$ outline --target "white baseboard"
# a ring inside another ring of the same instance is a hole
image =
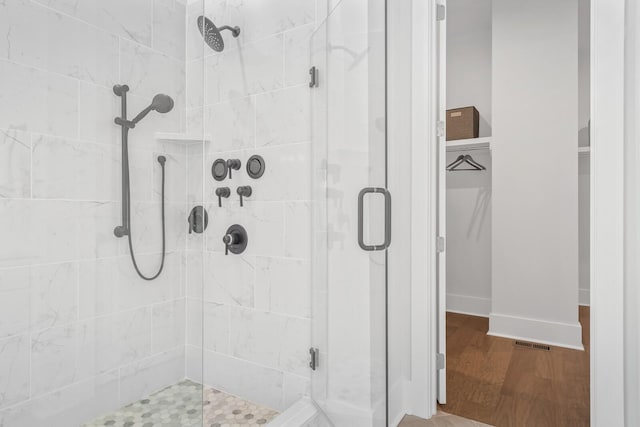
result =
[[[322,416],[312,400],[308,397],[303,397],[279,415],[269,423],[269,426],[276,427],[299,427],[307,425],[318,416]]]
[[[579,289],[579,305],[586,306],[590,306],[590,290],[588,289]]]
[[[574,349],[583,350],[581,325],[576,320],[576,323],[568,323],[552,322],[535,319],[525,318],[491,313],[489,317],[490,321],[488,335],[496,336],[513,339],[517,339],[556,346]]]
[[[388,395],[389,403],[389,427],[397,427],[400,423],[406,414],[411,414],[412,412],[411,407],[412,399],[410,399],[411,393],[411,382],[403,378],[396,381],[394,385],[390,386]]]
[[[491,298],[483,298],[463,295],[459,295],[447,293],[446,306],[447,311],[464,314],[467,314],[476,316],[489,317],[491,309]]]

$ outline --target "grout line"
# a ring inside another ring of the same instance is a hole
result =
[[[79,261],[74,261],[73,264],[75,265],[76,273],[76,322],[80,322],[80,312],[81,308],[80,301],[80,266]]]
[[[34,198],[33,185],[33,170],[34,172],[33,163],[33,145],[34,147],[33,141],[33,137],[34,137],[33,133],[30,133],[29,135],[30,147],[29,145],[30,159],[30,186],[29,195],[28,199],[32,200]]]
[[[29,330],[28,333],[32,335],[38,335],[51,330],[57,329],[68,328],[74,326],[80,326],[80,324],[112,318],[126,314],[130,314],[149,309],[151,316],[153,309],[169,304],[173,304],[176,302],[186,298],[187,297],[178,297],[150,303],[129,308],[121,309],[110,312],[84,318],[80,317],[78,321],[75,320],[38,329]],[[3,337],[3,339],[8,338],[14,338],[28,332],[23,330],[23,332]]]
[[[31,400],[33,395],[33,377],[34,379],[33,370],[33,360],[32,337],[32,332],[28,331],[27,335],[28,339],[27,343],[29,355],[29,398],[26,400]]]
[[[42,267],[76,263],[80,264],[99,261],[113,261],[130,257],[127,251],[127,253],[118,254],[110,256],[95,258],[79,259],[75,258],[71,259],[37,263],[8,266],[0,267],[0,273],[7,270]],[[162,252],[141,252],[140,255],[149,257],[158,255]],[[172,251],[168,251],[167,254],[172,256],[180,254],[180,250],[176,250]]]
[[[229,47],[225,46],[225,52],[215,52],[204,54],[208,49],[203,49],[203,56],[184,60],[188,61],[194,61],[211,58],[211,57],[222,56],[226,53],[238,51],[242,48],[264,42],[270,39],[274,39],[281,36],[284,37],[285,34],[299,29],[303,27],[313,25],[315,28],[315,22],[306,22],[308,23],[303,23],[284,30],[269,34],[253,39],[243,41],[243,43],[239,44],[239,47]],[[204,43],[202,43],[202,44],[204,48]]]
[[[122,38],[118,36],[118,45],[117,50],[118,50],[117,54],[118,60],[118,84],[122,84]]]
[[[259,96],[269,95],[288,90],[296,89],[300,88],[301,89],[308,88],[307,83],[297,83],[286,86],[282,85],[284,86],[271,89],[252,92],[248,93],[244,93],[240,96],[233,97],[221,99],[217,101],[212,103],[208,103],[204,99],[203,104],[193,107],[184,107],[188,110],[195,110],[205,108],[209,108],[219,106],[241,100],[244,98],[250,98],[254,97]]]
[[[117,389],[118,387],[117,394],[117,404],[119,407],[122,403],[122,367],[118,367],[117,370]]]
[[[150,11],[151,9],[150,18],[150,29],[151,47],[152,49],[156,49],[155,42],[155,2],[154,0],[150,0]]]
[[[287,53],[286,44],[286,34],[284,31],[282,34],[282,86],[286,88],[286,63]]]
[[[191,297],[186,297],[186,299],[192,302],[199,302],[203,309],[205,304],[213,304],[213,305],[226,307],[229,311],[234,310],[240,310],[258,313],[261,314],[268,314],[283,318],[293,319],[303,321],[310,321],[314,320],[310,317],[306,317],[283,312],[273,311],[258,308],[232,304],[223,303],[216,301]],[[229,331],[230,329],[230,325],[228,325]]]
[[[258,98],[256,94],[252,95],[252,96],[254,120],[254,127],[253,131],[254,141],[254,149],[258,149],[258,122],[257,118],[258,112]]]
[[[257,362],[245,359],[229,354],[224,353],[217,351],[190,345],[192,346],[187,346],[193,348],[200,352],[204,356],[205,353],[209,353],[221,356],[238,361],[261,368],[266,369],[271,371],[275,371],[281,374],[294,375],[301,378],[310,378],[310,373],[308,377],[303,376],[294,372],[289,371],[258,363]],[[203,356],[203,371],[205,364]]]
[[[81,122],[82,124],[81,115],[81,101],[80,103],[81,97],[81,84],[82,84],[81,80],[77,80],[76,83],[77,84],[76,91],[76,113],[77,111],[76,118],[77,120],[76,135],[78,139],[81,137]]]

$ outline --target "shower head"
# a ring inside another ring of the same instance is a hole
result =
[[[172,110],[174,103],[173,99],[169,96],[164,94],[158,94],[153,97],[152,103],[141,112],[133,119],[130,121],[134,124],[137,124],[141,120],[151,111],[156,111],[160,113],[166,113]]]
[[[238,37],[240,33],[240,28],[237,26],[233,27],[227,26],[216,27],[214,23],[209,19],[203,16],[199,16],[197,19],[198,28],[205,41],[210,48],[217,52],[222,52],[224,49],[224,40],[221,35],[221,31],[228,30],[232,32],[233,37]]]
[[[172,110],[174,103],[173,99],[169,96],[164,94],[158,94],[154,96],[151,105],[152,109],[160,113],[166,113]]]

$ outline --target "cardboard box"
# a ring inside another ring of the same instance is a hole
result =
[[[463,139],[478,138],[479,134],[479,113],[474,106],[460,108],[447,110],[446,115],[446,141]]]

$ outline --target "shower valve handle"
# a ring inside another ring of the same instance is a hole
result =
[[[228,159],[227,162],[228,171],[230,180],[232,177],[232,170],[239,170],[241,166],[241,161],[238,159]]]
[[[225,245],[225,255],[228,255],[230,252],[234,254],[241,254],[246,249],[248,241],[248,237],[245,228],[238,224],[234,224],[228,228],[222,240]]]
[[[237,188],[237,193],[240,197],[240,206],[243,207],[243,198],[246,197],[250,197],[252,193],[252,188],[249,186],[241,186]]]
[[[233,245],[238,244],[240,240],[240,236],[238,234],[234,233],[229,233],[231,234],[227,234],[223,237],[223,241],[225,245],[225,255],[228,255],[229,249],[231,245]]]
[[[219,207],[222,207],[222,203],[221,200],[224,196],[224,198],[228,198],[229,197],[231,192],[229,188],[230,187],[221,187],[216,189],[215,193],[218,198],[218,203]]]

